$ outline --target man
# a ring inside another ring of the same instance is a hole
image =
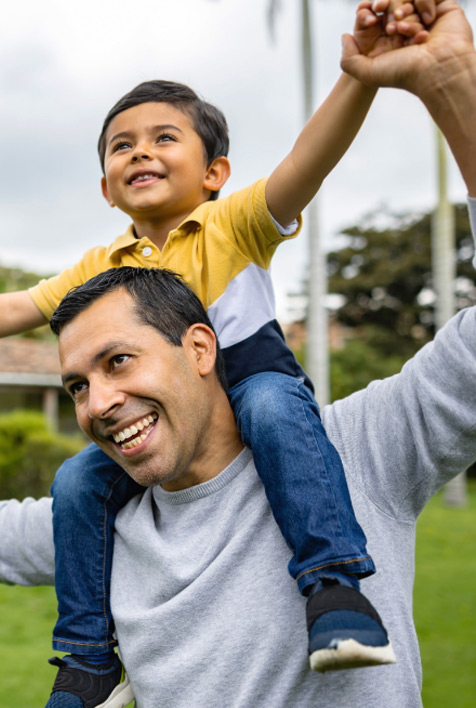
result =
[[[475,408],[476,384],[476,308],[459,313],[396,377],[371,384],[367,389],[322,410],[325,428],[342,456],[356,514],[366,533],[379,572],[367,582],[369,596],[384,619],[395,648],[398,665],[319,676],[308,671],[305,648],[291,636],[304,631],[300,599],[285,569],[288,552],[274,522],[248,452],[241,444],[214,369],[215,343],[212,331],[202,323],[190,325],[177,349],[145,322],[124,285],[102,294],[61,327],[60,346],[63,372],[84,430],[110,454],[123,456],[121,463],[136,480],[153,485],[129,503],[118,518],[112,585],[112,601],[120,647],[140,708],[202,706],[206,708],[304,706],[411,707],[420,705],[421,670],[411,612],[416,518],[429,498],[443,484],[476,460]],[[471,195],[476,196],[476,149],[474,131],[476,112],[476,58],[469,28],[456,1],[441,0],[427,44],[402,50],[399,66],[382,57],[369,61],[357,54],[350,38],[345,39],[343,68],[371,84],[399,85],[419,95],[447,136]],[[53,565],[49,500],[6,503],[0,510],[0,576],[4,581],[30,583],[52,582]],[[146,420],[144,444],[119,453],[114,438],[136,421]],[[476,224],[476,200],[470,200],[471,216]]]

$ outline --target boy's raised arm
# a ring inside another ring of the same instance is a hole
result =
[[[274,218],[283,226],[290,224],[315,195],[326,177],[348,149],[364,120],[376,92],[376,88],[364,85],[350,76],[343,74],[331,93],[305,126],[291,151],[270,176],[266,188],[267,205]],[[379,0],[378,5],[386,10],[385,14],[377,16],[372,10],[373,2],[365,0],[358,5],[354,36],[359,51],[368,56],[375,56],[397,48],[408,42],[423,41],[425,33],[418,14],[407,14],[411,4],[396,0]],[[397,17],[394,24],[399,33],[389,36],[386,32],[387,17],[393,17],[398,8],[402,8],[402,26]],[[401,34],[400,26],[405,30]]]
[[[0,337],[21,333],[38,327],[47,323],[47,319],[42,314],[36,306],[27,290],[0,294]]]

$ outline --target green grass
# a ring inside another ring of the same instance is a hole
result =
[[[474,708],[476,704],[476,485],[474,481],[470,486],[470,505],[463,510],[444,507],[440,495],[432,500],[419,521],[417,549],[417,578],[415,590],[415,615],[423,659],[424,682],[423,697],[425,708]],[[56,614],[56,603],[53,588],[28,588],[0,586],[0,706],[7,708],[37,708],[45,703],[57,671],[46,663],[51,654],[50,637]]]
[[[56,599],[53,587],[28,588],[4,586],[0,585],[0,707],[5,708],[39,708],[45,705],[53,684],[57,669],[47,663],[48,658],[55,655],[51,647],[51,634],[56,618]]]
[[[476,485],[473,479],[469,486],[469,504],[464,510],[444,507],[441,493],[432,499],[419,521],[417,541],[417,577],[414,595],[414,614],[419,638],[423,664],[423,700],[425,708],[474,708],[476,704],[476,556],[475,549],[476,527]]]

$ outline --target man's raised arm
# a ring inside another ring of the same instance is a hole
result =
[[[383,86],[401,88],[409,91],[420,98],[445,136],[456,160],[471,197],[476,197],[476,55],[471,28],[461,8],[455,0],[414,0],[421,12],[435,12],[435,20],[429,27],[429,33],[426,43],[410,46],[372,58],[361,55],[353,38],[346,34],[343,39],[343,53],[341,63],[343,70],[372,88]],[[406,137],[402,134],[402,147]]]

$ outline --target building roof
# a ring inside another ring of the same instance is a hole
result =
[[[31,339],[14,337],[0,339],[0,384],[13,385],[51,386],[56,387],[61,385],[59,357],[56,343]]]

